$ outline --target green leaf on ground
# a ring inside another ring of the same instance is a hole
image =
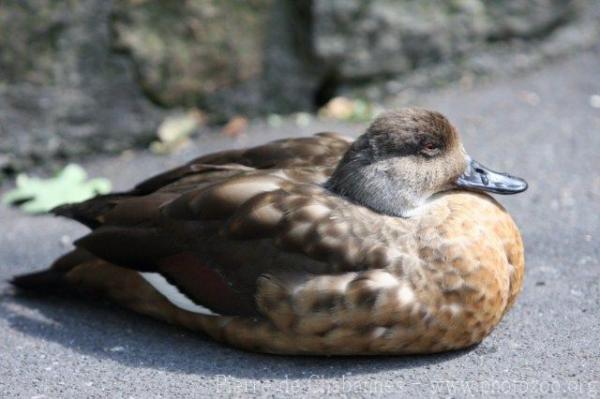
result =
[[[59,205],[83,201],[99,194],[109,193],[111,189],[111,182],[104,178],[96,178],[87,180],[87,174],[83,168],[78,165],[69,164],[53,178],[43,179],[22,174],[17,176],[15,189],[5,194],[1,202],[5,204],[18,206],[27,213],[44,213]]]

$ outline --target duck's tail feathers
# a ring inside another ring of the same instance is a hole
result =
[[[14,286],[21,290],[28,291],[32,291],[40,293],[61,293],[65,292],[65,284],[64,279],[65,271],[50,268],[48,269],[32,273],[16,276],[9,282]]]
[[[71,289],[68,284],[65,277],[73,268],[93,258],[93,256],[84,250],[80,249],[75,249],[56,260],[51,267],[43,270],[17,276],[10,280],[11,284],[21,290],[41,293],[64,294],[70,293]]]

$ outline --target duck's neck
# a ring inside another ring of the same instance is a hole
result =
[[[328,190],[353,202],[371,209],[379,213],[400,217],[409,217],[414,214],[430,195],[410,189],[412,182],[404,181],[386,171],[380,164],[366,164],[359,159],[351,159],[340,163],[332,175],[324,185]]]

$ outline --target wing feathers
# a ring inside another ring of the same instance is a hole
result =
[[[222,219],[231,215],[244,203],[256,195],[266,192],[278,190],[283,184],[284,180],[278,177],[266,175],[249,175],[230,179],[223,183],[216,184],[206,188],[187,193],[171,203],[164,207],[163,213],[171,218],[183,220],[209,220]]]
[[[54,213],[75,219],[91,227],[94,231],[75,242],[76,246],[108,262],[145,273],[159,273],[157,278],[148,278],[158,284],[164,278],[169,284],[160,284],[173,298],[188,298],[192,305],[200,305],[220,314],[241,315],[257,315],[255,299],[257,281],[260,276],[296,273],[317,273],[337,270],[328,262],[342,247],[339,242],[323,242],[318,226],[333,215],[334,209],[326,190],[319,186],[349,146],[349,140],[325,132],[318,136],[298,139],[282,140],[246,150],[226,151],[201,157],[181,167],[171,170],[140,183],[131,192],[102,196],[82,203],[57,208]]]
[[[154,271],[156,267],[156,261],[161,258],[181,251],[183,247],[168,233],[157,228],[147,227],[137,227],[103,226],[76,241],[75,245],[88,251],[98,257],[112,263],[142,271]]]

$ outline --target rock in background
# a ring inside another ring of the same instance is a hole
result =
[[[579,5],[577,1],[553,0],[513,0],[497,1],[459,0],[439,1],[435,0],[405,1],[383,0],[374,1],[352,0],[315,0],[313,8],[314,22],[314,39],[317,56],[324,62],[334,68],[342,81],[395,75],[405,73],[425,65],[437,63],[459,57],[476,50],[486,43],[517,38],[533,38],[542,36],[574,16]]]
[[[313,110],[339,91],[372,82],[397,81],[429,66],[450,63],[463,67],[465,58],[478,59],[480,65],[490,61],[478,56],[484,49],[504,46],[515,41],[534,43],[527,52],[548,52],[548,46],[538,44],[564,27],[581,25],[592,9],[597,13],[597,3],[583,0],[515,0],[495,1],[473,0],[319,0],[305,1],[283,0],[180,0],[21,0],[0,2],[0,166],[18,169],[52,159],[120,151],[152,141],[158,124],[172,109],[197,108],[207,111],[215,121],[223,121],[235,114],[254,115]],[[590,41],[576,32],[574,40]],[[570,50],[569,43],[554,53]]]
[[[119,151],[145,142],[152,133],[160,119],[161,111],[153,106],[136,83],[130,58],[113,52],[109,21],[111,2],[92,0],[64,1],[44,0],[21,0],[0,2],[0,161],[3,166],[20,169],[33,163],[50,159],[85,155],[101,151]]]

